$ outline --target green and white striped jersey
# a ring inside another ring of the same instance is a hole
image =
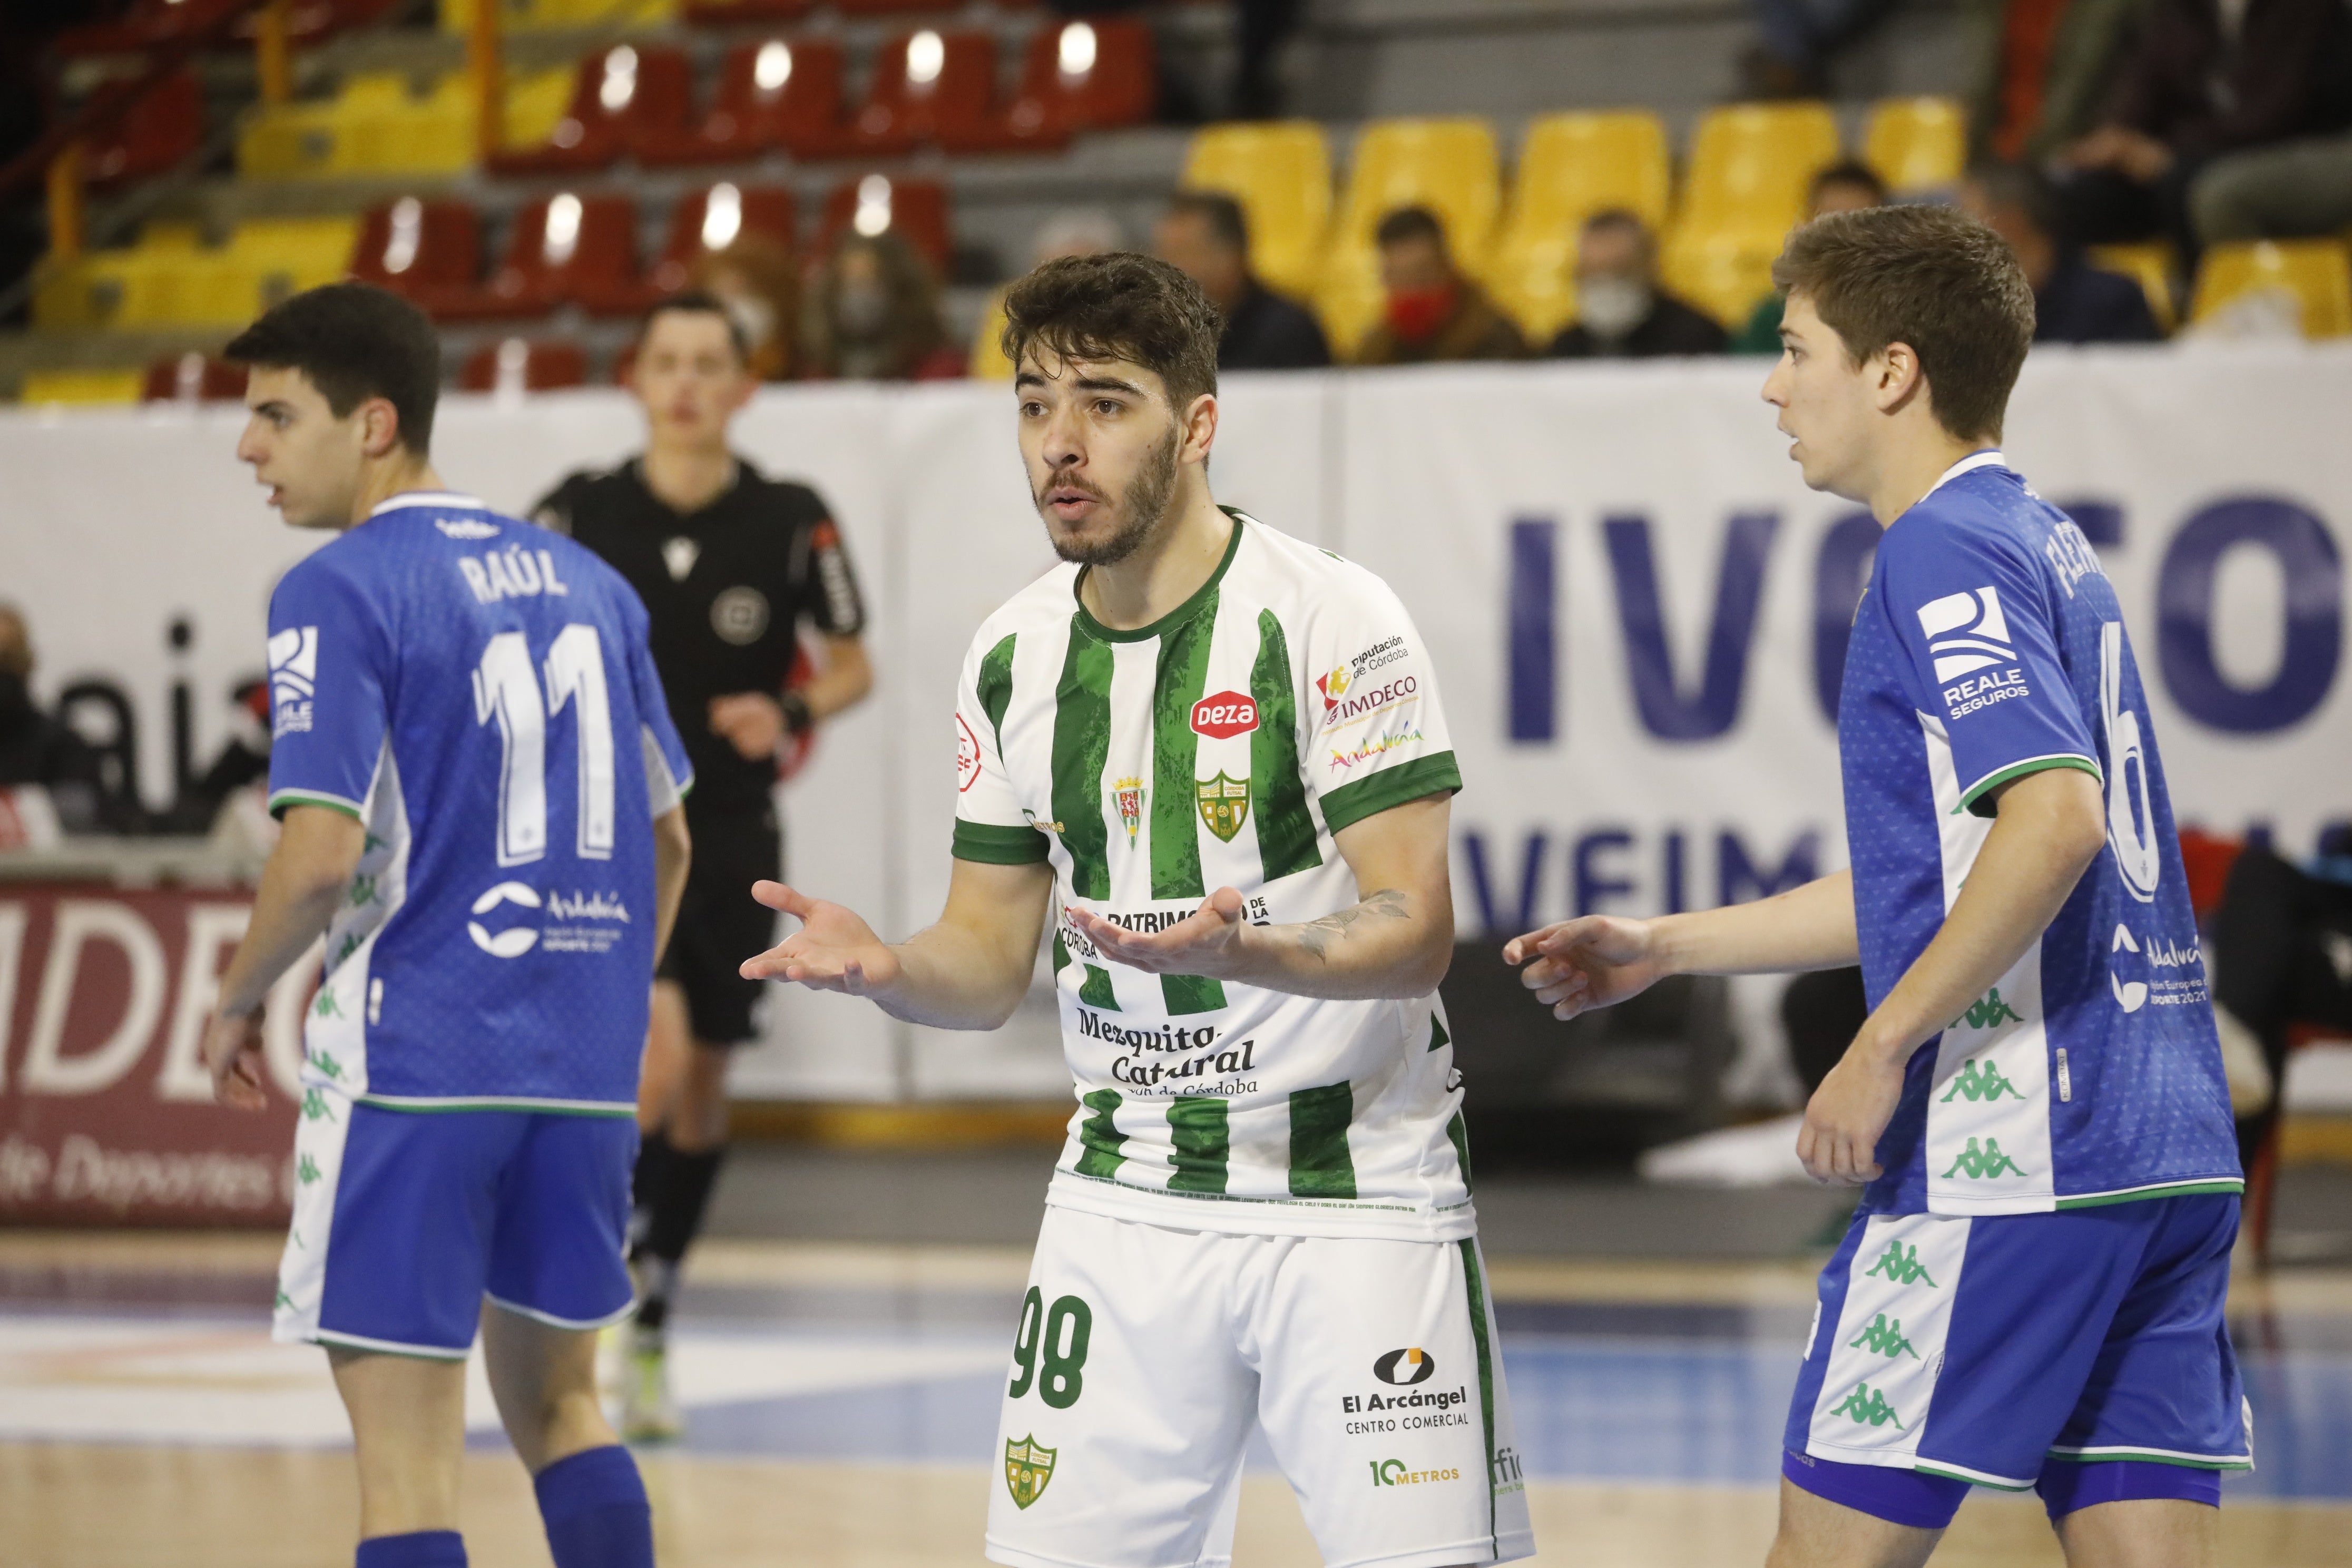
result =
[[[1132,929],[1157,930],[1190,915],[1210,890],[1235,887],[1254,923],[1305,922],[1354,904],[1360,895],[1332,834],[1378,812],[1461,785],[1425,647],[1396,595],[1371,573],[1234,512],[1232,541],[1214,575],[1185,604],[1149,627],[1122,632],[1101,626],[1077,599],[1080,568],[1059,566],[990,616],[970,648],[959,689],[957,858],[995,863],[1052,862],[1059,898],[1053,952],[1066,1057],[1080,1102],[1047,1201],[1113,1217],[1210,1231],[1451,1240],[1474,1234],[1459,1089],[1438,999],[1329,1002],[1199,977],[1152,975],[1106,962],[1066,919],[1074,906]]]

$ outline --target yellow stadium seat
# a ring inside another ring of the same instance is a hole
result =
[[[2171,287],[2176,258],[2171,245],[2161,242],[2106,245],[2088,247],[2087,254],[2094,266],[2131,279],[2140,285],[2158,326],[2168,334],[2178,326],[2178,315]]]
[[[1954,186],[1964,174],[1967,157],[1966,111],[1958,100],[1939,96],[1880,100],[1872,109],[1864,134],[1864,160],[1895,193],[1914,193]]]
[[[1416,205],[1428,207],[1442,220],[1455,263],[1472,276],[1484,277],[1500,199],[1499,158],[1491,125],[1477,118],[1380,121],[1366,127],[1357,139],[1349,177],[1313,300],[1337,353],[1348,357],[1384,307],[1373,234],[1381,219],[1395,209]]]
[[[1000,289],[991,295],[971,344],[968,368],[970,376],[976,380],[1008,382],[1013,378],[1014,367],[1001,348],[1001,337],[1006,323],[1005,289]]]
[[[331,101],[264,107],[251,117],[238,136],[239,173],[260,178],[455,174],[477,162],[477,116],[471,79],[461,70],[444,77],[424,97],[414,94],[403,72],[355,73]],[[509,76],[502,128],[505,145],[522,147],[542,143],[564,113],[575,74],[570,67]]]
[[[1312,290],[1320,265],[1331,209],[1331,159],[1324,130],[1314,121],[1223,124],[1196,132],[1192,141],[1181,183],[1186,188],[1219,191],[1232,195],[1244,208],[1250,230],[1252,268],[1261,279],[1279,290],[1303,297]]]
[[[1770,290],[1769,270],[1789,229],[1803,217],[1811,177],[1839,156],[1835,121],[1824,104],[1804,103],[1736,105],[1709,110],[1701,121],[1675,224],[1663,257],[1664,279],[1672,289],[1735,329]]]
[[[1499,300],[1535,340],[1547,340],[1574,315],[1573,264],[1580,225],[1596,212],[1617,207],[1633,211],[1659,234],[1665,226],[1672,179],[1664,128],[1654,114],[1640,110],[1602,113],[1563,113],[1546,116],[1530,122],[1509,205],[1486,271]]]
[[[2330,338],[2352,333],[2352,252],[2344,241],[2334,239],[2237,242],[2215,246],[2205,253],[2197,280],[2190,319],[2201,322],[2236,300],[2256,292],[2277,291],[2294,300],[2303,332],[2306,338]]]
[[[20,389],[19,401],[26,405],[89,405],[136,404],[142,397],[144,376],[141,370],[63,369],[27,372]]]
[[[502,29],[515,32],[600,26],[659,24],[676,20],[679,11],[678,0],[499,0]],[[474,0],[439,0],[438,16],[444,31],[464,34],[470,30],[474,14]]]

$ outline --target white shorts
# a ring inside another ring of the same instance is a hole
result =
[[[992,1488],[985,1554],[1013,1568],[1214,1568],[1230,1563],[1241,1467],[1253,1422],[1262,1426],[1328,1568],[1439,1568],[1504,1562],[1533,1553],[1532,1533],[1481,1258],[1475,1240],[1444,1243],[1221,1234],[1176,1230],[1048,1206],[1029,1279],[1001,1422],[1004,1483]]]

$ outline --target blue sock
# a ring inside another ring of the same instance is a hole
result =
[[[582,1451],[548,1466],[535,1478],[534,1487],[556,1568],[655,1568],[649,1502],[633,1458],[625,1447],[614,1445]]]
[[[358,1542],[355,1568],[467,1568],[467,1559],[461,1535],[456,1531],[428,1531],[371,1538]]]

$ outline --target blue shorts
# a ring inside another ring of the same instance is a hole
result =
[[[557,1327],[590,1331],[627,1313],[633,1290],[624,1257],[637,1131],[633,1118],[496,1110],[404,1111],[360,1103],[330,1090],[313,1089],[307,1098],[297,1137],[295,1215],[280,1272],[273,1331],[277,1339],[461,1361],[474,1342],[483,1300]]]
[[[2234,1194],[2196,1194],[2051,1213],[1974,1217],[1859,1215],[1819,1280],[1820,1306],[1786,1429],[1784,1475],[1802,1489],[1899,1523],[1941,1526],[1971,1484],[2042,1492],[2054,1514],[2132,1495],[2219,1497],[2210,1472],[2251,1468],[2249,1417],[2223,1312],[2240,1202]],[[2177,1469],[2185,1489],[2154,1490],[2145,1470]],[[2104,1461],[2131,1466],[2095,1479],[2080,1469]]]

